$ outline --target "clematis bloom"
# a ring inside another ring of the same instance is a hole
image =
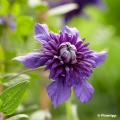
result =
[[[96,6],[103,9],[104,8],[104,4],[103,4],[102,0],[56,0],[58,1],[50,0],[45,0],[48,2],[48,6],[51,8],[57,7],[63,5],[71,3],[74,3],[78,5],[78,8],[73,10],[66,13],[65,12],[64,18],[65,22],[67,22],[73,18],[73,17],[81,15],[85,15],[84,11],[83,11],[86,6],[91,5]]]
[[[53,80],[51,84],[47,87],[48,94],[51,99],[52,102],[55,107],[63,103],[70,97],[71,93],[71,88],[73,88],[74,92],[77,97],[82,103],[86,103],[87,102],[91,99],[94,92],[94,88],[92,86],[88,81],[88,79],[91,75],[94,69],[100,65],[103,64],[107,56],[107,55],[106,51],[96,52],[92,50],[91,51],[88,47],[89,44],[84,42],[84,40],[80,38],[79,31],[75,28],[71,28],[67,26],[66,26],[61,30],[60,34],[56,34],[52,32],[49,32],[48,29],[47,25],[37,23],[35,26],[35,39],[42,44],[42,49],[36,52],[30,53],[24,56],[19,56],[15,58],[17,60],[21,62],[28,68],[34,69],[39,67],[41,66],[45,66],[45,70],[49,70],[50,71],[49,78]]]

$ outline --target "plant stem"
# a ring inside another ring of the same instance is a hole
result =
[[[42,69],[43,69],[43,67],[39,67],[35,69],[26,69],[22,71],[21,71],[17,74],[9,78],[8,80],[10,80],[14,79],[19,76],[25,73],[37,70]]]
[[[71,103],[71,100],[68,100],[66,103],[66,110],[67,120],[80,120],[78,117],[77,112],[76,106],[77,108],[77,106]]]

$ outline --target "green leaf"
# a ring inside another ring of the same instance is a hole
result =
[[[15,112],[16,109],[21,102],[23,96],[27,87],[28,87],[28,81],[25,81],[21,82],[15,85],[8,88],[4,91],[0,97],[1,101],[2,99],[2,104],[0,108],[0,111],[4,113],[9,115]]]
[[[44,5],[45,4],[41,4],[39,5],[34,7],[35,10],[41,12],[47,11],[48,10],[48,6]]]
[[[26,74],[22,74],[18,76],[19,73],[6,73],[8,74],[3,74],[2,77],[2,82],[5,87],[9,87],[16,84],[20,82],[27,81],[31,78],[27,75]]]
[[[34,21],[32,17],[28,16],[20,16],[17,20],[17,31],[21,36],[25,36],[30,35],[33,29]]]
[[[5,120],[29,120],[29,116],[28,116],[24,114],[20,114],[13,116]]]
[[[16,3],[14,3],[12,7],[11,12],[13,15],[18,16],[20,13],[20,4]]]
[[[8,14],[9,8],[9,2],[6,0],[0,0],[0,15],[4,15]]]
[[[4,71],[4,66],[5,54],[4,50],[0,44],[0,73],[3,73]]]
[[[1,99],[0,100],[0,108],[2,104],[3,103]]]

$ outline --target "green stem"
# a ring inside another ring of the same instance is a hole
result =
[[[77,106],[71,103],[71,99],[67,101],[66,104],[66,110],[67,120],[81,120],[78,118],[77,111],[76,106],[77,108]]]
[[[37,70],[42,69],[43,69],[43,67],[39,67],[35,69],[26,69],[22,71],[21,71],[17,74],[9,78],[8,80],[10,80],[14,79],[19,76],[25,73]]]

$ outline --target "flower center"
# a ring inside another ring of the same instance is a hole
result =
[[[60,57],[62,58],[63,62],[68,63],[72,63],[73,64],[77,62],[76,57],[76,47],[70,43],[69,42],[65,42],[61,44],[59,48],[60,48]]]

